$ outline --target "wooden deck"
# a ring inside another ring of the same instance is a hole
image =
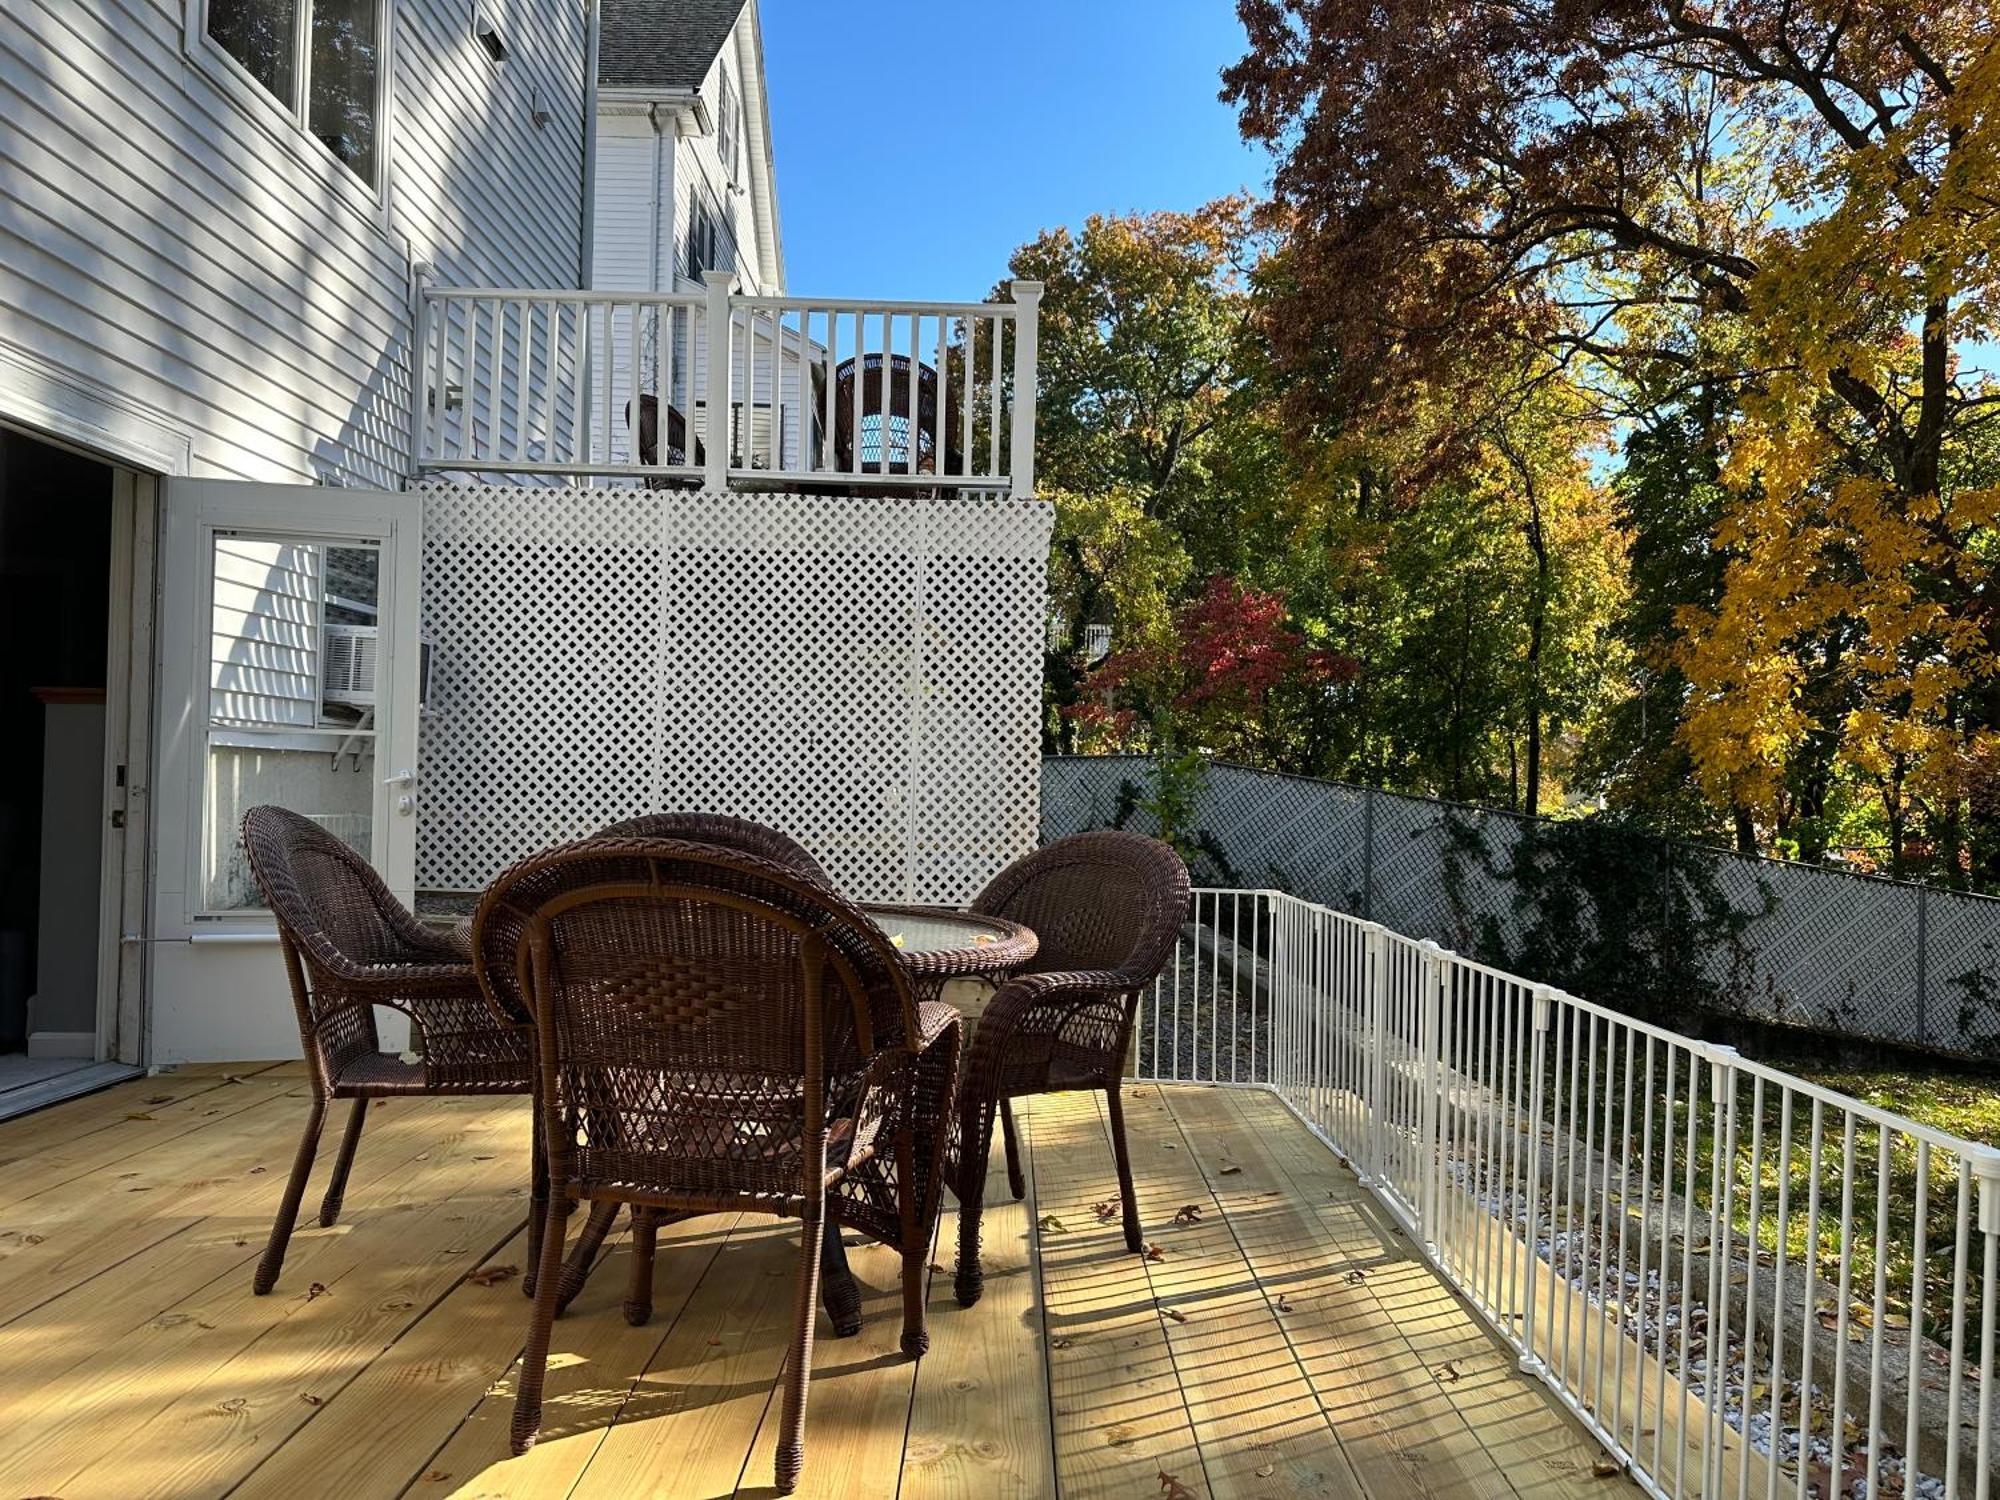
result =
[[[0,1496],[489,1497],[693,1497],[770,1493],[776,1384],[789,1314],[796,1230],[765,1219],[709,1217],[662,1234],[654,1322],[634,1330],[618,1314],[625,1250],[618,1242],[556,1332],[543,1441],[519,1461],[505,1450],[512,1372],[529,1309],[510,1270],[523,1260],[525,1104],[397,1101],[372,1113],[339,1226],[300,1230],[277,1292],[258,1300],[248,1284],[305,1108],[297,1069],[244,1066],[148,1078],[0,1126]],[[1000,1173],[989,1192],[987,1296],[974,1310],[954,1305],[948,1271],[932,1283],[933,1353],[916,1365],[899,1357],[894,1259],[873,1247],[853,1251],[869,1318],[859,1338],[817,1340],[802,1495],[888,1497],[1524,1497],[1636,1494],[1623,1479],[1595,1477],[1600,1455],[1428,1271],[1344,1169],[1265,1094],[1140,1085],[1128,1111],[1143,1214],[1156,1257],[1132,1257],[1096,1207],[1115,1194],[1098,1101],[1086,1095],[1041,1100],[1020,1115],[1030,1154],[1029,1201],[1009,1202]],[[956,1230],[948,1206],[937,1260],[948,1265]]]

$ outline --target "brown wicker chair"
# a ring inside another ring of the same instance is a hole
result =
[[[923,1015],[893,944],[860,910],[790,866],[700,842],[646,838],[589,840],[518,863],[489,890],[475,919],[475,942],[488,983],[518,984],[536,1021],[539,1111],[552,1175],[539,1281],[512,1431],[516,1453],[537,1437],[565,1221],[578,1201],[627,1203],[665,1214],[753,1210],[802,1221],[795,1338],[787,1366],[775,1477],[781,1493],[793,1489],[799,1473],[826,1198],[852,1167],[870,1160],[924,1049],[956,1030],[956,1016]],[[922,1348],[929,1225],[917,1223],[913,1205],[902,1232],[905,1348]],[[499,978],[486,958],[495,921],[520,925],[511,981]],[[650,1306],[651,1257],[637,1246],[629,1304]]]
[[[354,1101],[318,1217],[324,1227],[336,1222],[370,1099],[393,1096],[527,1094],[534,1084],[526,1013],[497,1012],[483,995],[463,940],[428,928],[396,900],[364,858],[309,819],[278,806],[258,806],[245,813],[242,834],[253,872],[277,923],[314,1097],[276,1220],[252,1285],[259,1296],[270,1291],[280,1272],[332,1099]],[[381,1051],[373,1010],[380,1005],[409,1015],[417,1062]],[[536,1150],[535,1208],[530,1221],[531,1251],[545,1215],[538,1210],[547,1188]]]
[[[1003,1117],[1011,1192],[1019,1199],[1025,1189],[1007,1101],[1030,1094],[1099,1088],[1106,1093],[1126,1244],[1135,1253],[1143,1248],[1124,1129],[1119,1086],[1138,997],[1167,963],[1188,908],[1189,880],[1181,859],[1164,843],[1129,833],[1105,830],[1061,839],[1011,864],[972,902],[972,910],[1021,922],[1036,932],[1040,947],[1031,965],[993,995],[974,1030],[960,1101],[960,1143],[954,1187],[960,1202],[960,1241],[954,1290],[961,1305],[972,1306],[983,1290],[978,1243],[985,1181],[996,1109]]]
[[[591,838],[665,838],[703,843],[752,854],[799,871],[817,883],[831,888],[831,880],[804,847],[778,829],[730,815],[677,811],[641,815],[605,826]],[[838,1335],[851,1336],[861,1330],[859,1294],[848,1272],[837,1232],[825,1235],[826,1258],[822,1268],[822,1289]],[[615,1222],[620,1206],[615,1200],[593,1204],[570,1260],[558,1297],[558,1311],[566,1308],[583,1286],[590,1266]],[[489,925],[489,967],[511,965],[522,934],[520,922],[502,918]],[[650,1257],[662,1216],[642,1207],[633,1209],[633,1232],[641,1253]],[[627,1317],[640,1316],[640,1305],[627,1303]],[[508,1004],[526,1005],[523,997],[511,996]]]

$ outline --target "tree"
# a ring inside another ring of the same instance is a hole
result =
[[[1198,567],[1187,542],[1210,510],[1211,467],[1233,415],[1248,303],[1247,274],[1262,246],[1245,199],[1224,199],[1191,212],[1089,217],[1080,230],[1052,228],[1016,250],[1008,275],[1043,282],[1039,344],[1037,451],[1039,485],[1058,510],[1050,582],[1055,627],[1046,672],[1050,748],[1071,748],[1076,720],[1061,709],[1076,702],[1084,670],[1079,653],[1086,625],[1112,625],[1123,648],[1164,640],[1174,603]]]
[[[1726,490],[1714,540],[1725,556],[1717,599],[1681,611],[1676,666],[1690,684],[1680,738],[1709,797],[1773,831],[1787,817],[1799,760],[1824,752],[1838,776],[1874,787],[1897,851],[1913,814],[1945,833],[1978,822],[1983,859],[2000,875],[2000,806],[1982,802],[2000,712],[1995,609],[1984,569],[1994,542],[1994,473],[1974,461],[2000,408],[2000,392],[1962,362],[1994,328],[2000,231],[2000,67],[1989,6],[1976,0],[1893,0],[1889,3],[1645,0],[1582,7],[1550,0],[1239,0],[1250,50],[1224,77],[1247,134],[1279,150],[1276,196],[1291,225],[1294,290],[1277,322],[1281,357],[1335,371],[1305,394],[1330,393],[1354,411],[1388,412],[1415,390],[1485,385],[1496,368],[1585,380],[1608,409],[1636,417],[1705,398],[1732,412],[1718,469]]]

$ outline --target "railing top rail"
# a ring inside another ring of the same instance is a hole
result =
[[[980,302],[807,297],[793,295],[730,294],[731,308],[765,311],[809,310],[842,313],[1016,318],[1022,305],[1011,301]],[[526,301],[563,304],[696,307],[706,305],[706,295],[701,292],[628,291],[490,286],[462,286],[426,285],[423,295],[434,301]]]
[[[977,302],[804,297],[796,295],[737,295],[730,298],[733,306],[764,311],[785,311],[807,309],[837,313],[880,313],[1013,318],[1020,312],[1020,304],[1011,301]]]
[[[1545,993],[1554,1001],[1713,1061],[1726,1059],[1737,1072],[1775,1084],[1804,1099],[1838,1109],[1858,1120],[1956,1154],[1981,1175],[2000,1178],[2000,1149],[1928,1125],[1726,1048],[1643,1020],[1617,1010],[1397,932],[1376,923],[1272,888],[1201,887],[1196,892],[1208,896],[1241,895],[1267,897],[1309,908],[1352,928],[1381,930],[1388,938],[1413,949],[1430,945],[1441,959],[1463,970],[1488,976],[1533,992]]]
[[[706,300],[703,293],[638,291],[629,292],[579,289],[472,286],[433,286],[424,287],[423,295],[431,301],[526,301],[539,303],[630,306],[635,304],[649,306],[702,307]]]

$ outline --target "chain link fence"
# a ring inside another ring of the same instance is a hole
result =
[[[1214,762],[1204,772],[1186,835],[1195,845],[1194,874],[1198,884],[1279,889],[1635,1014],[1659,1016],[1695,1008],[1991,1061],[2000,1060],[2000,899],[1688,845],[1595,819],[1549,821]],[[1042,769],[1041,824],[1043,840],[1102,826],[1156,831],[1145,811],[1154,769],[1144,756],[1047,757]]]

